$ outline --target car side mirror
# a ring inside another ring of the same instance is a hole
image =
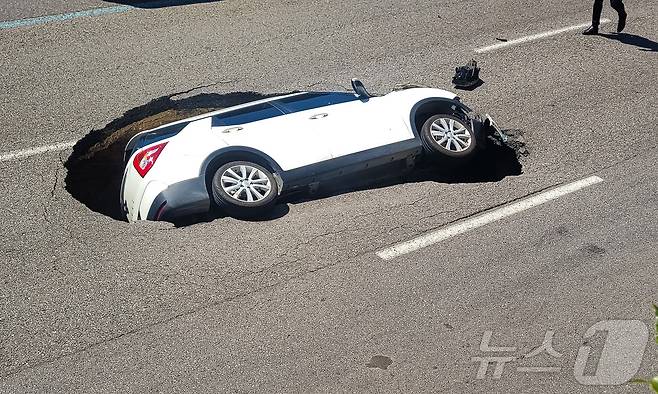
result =
[[[359,98],[360,99],[364,101],[367,101],[371,96],[367,91],[363,83],[359,80],[355,78],[351,79],[351,84],[354,91]]]

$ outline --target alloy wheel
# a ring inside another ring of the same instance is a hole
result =
[[[244,202],[257,202],[263,200],[270,194],[272,187],[270,180],[266,174],[257,168],[247,165],[238,165],[227,168],[221,176],[221,185],[225,193],[237,200]]]
[[[460,122],[454,119],[448,118],[439,118],[433,122],[430,128],[430,132],[435,141],[443,148],[449,151],[456,152],[464,151],[470,147],[472,137],[470,131]]]

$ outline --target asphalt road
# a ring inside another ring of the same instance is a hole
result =
[[[476,56],[474,48],[588,21],[590,2],[441,1],[387,2],[227,1],[141,9],[0,31],[1,153],[78,139],[153,98],[211,84],[194,92],[256,91],[266,93],[303,89],[344,89],[352,76],[361,78],[370,90],[384,92],[401,82],[448,88],[455,66],[475,57],[480,63],[485,84],[473,92],[459,92],[465,102],[494,116],[503,128],[522,131],[530,155],[520,158],[524,173],[489,182],[447,183],[425,178],[280,206],[282,216],[271,221],[247,222],[226,218],[179,228],[166,223],[123,223],[89,210],[64,189],[66,151],[0,162],[0,258],[0,392],[286,391],[579,392],[644,392],[642,386],[584,386],[574,376],[575,358],[587,328],[602,320],[640,320],[652,328],[651,302],[657,302],[658,164],[658,4],[650,0],[629,1],[628,35],[586,38],[574,31]],[[387,262],[376,256],[378,250],[547,188],[593,175],[604,182]],[[0,6],[0,20],[7,21],[116,5],[115,1],[7,1]],[[519,359],[508,365],[500,378],[477,379],[482,335],[492,330],[492,346],[508,346]],[[541,344],[547,330],[554,331],[554,348],[562,357],[540,356],[530,362],[520,357]],[[657,345],[648,343],[637,376],[658,372]],[[520,364],[560,366],[560,372],[518,372]]]

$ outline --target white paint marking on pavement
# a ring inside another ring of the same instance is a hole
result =
[[[180,5],[185,4],[179,0],[147,0],[140,2],[129,2],[133,5],[121,5],[108,7],[104,7],[52,15],[48,15],[22,19],[9,21],[0,21],[0,30],[11,29],[30,26],[41,25],[55,22],[59,22],[71,20],[83,17],[95,17],[104,15],[122,13],[142,8],[149,9]]]
[[[13,160],[37,155],[49,152],[63,151],[72,147],[75,145],[76,141],[70,141],[66,142],[55,144],[20,150],[12,151],[4,153],[0,153],[0,162]]]
[[[475,49],[475,53],[484,53],[528,42],[542,39],[575,30],[583,29],[590,26],[592,23],[582,23],[584,24],[574,25],[558,29],[527,36],[488,46]],[[609,23],[612,20],[606,19],[602,19],[601,24]]]
[[[36,17],[17,20],[0,22],[0,30],[39,25],[76,19],[82,17],[93,17],[110,14],[127,12],[135,8],[127,5],[122,6],[118,6],[92,9],[61,14]]]
[[[603,179],[597,176],[592,176],[587,178],[555,188],[498,208],[458,222],[443,228],[427,233],[409,241],[399,243],[375,253],[384,260],[389,260],[394,258],[417,250],[480,227],[526,210],[603,181]]]

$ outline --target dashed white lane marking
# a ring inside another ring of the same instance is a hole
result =
[[[8,161],[23,158],[37,155],[49,152],[55,152],[64,150],[69,149],[75,145],[76,141],[69,141],[56,144],[49,145],[37,147],[21,150],[11,151],[3,153],[0,153],[0,162]]]
[[[538,40],[575,30],[583,29],[588,27],[592,24],[588,22],[588,23],[579,24],[557,29],[526,36],[495,44],[475,49],[475,53],[484,53],[516,45]],[[612,20],[606,19],[602,19],[601,24],[609,23]]]
[[[125,5],[122,6],[106,7],[60,14],[43,16],[10,21],[6,21],[0,22],[0,30],[45,24],[53,22],[57,22],[75,19],[82,17],[92,17],[129,11],[136,7]]]
[[[603,181],[603,179],[597,176],[592,176],[587,178],[554,188],[478,215],[437,230],[430,232],[408,241],[399,243],[375,253],[383,260],[388,260],[420,249],[442,241],[507,217],[524,211],[587,187]]]

